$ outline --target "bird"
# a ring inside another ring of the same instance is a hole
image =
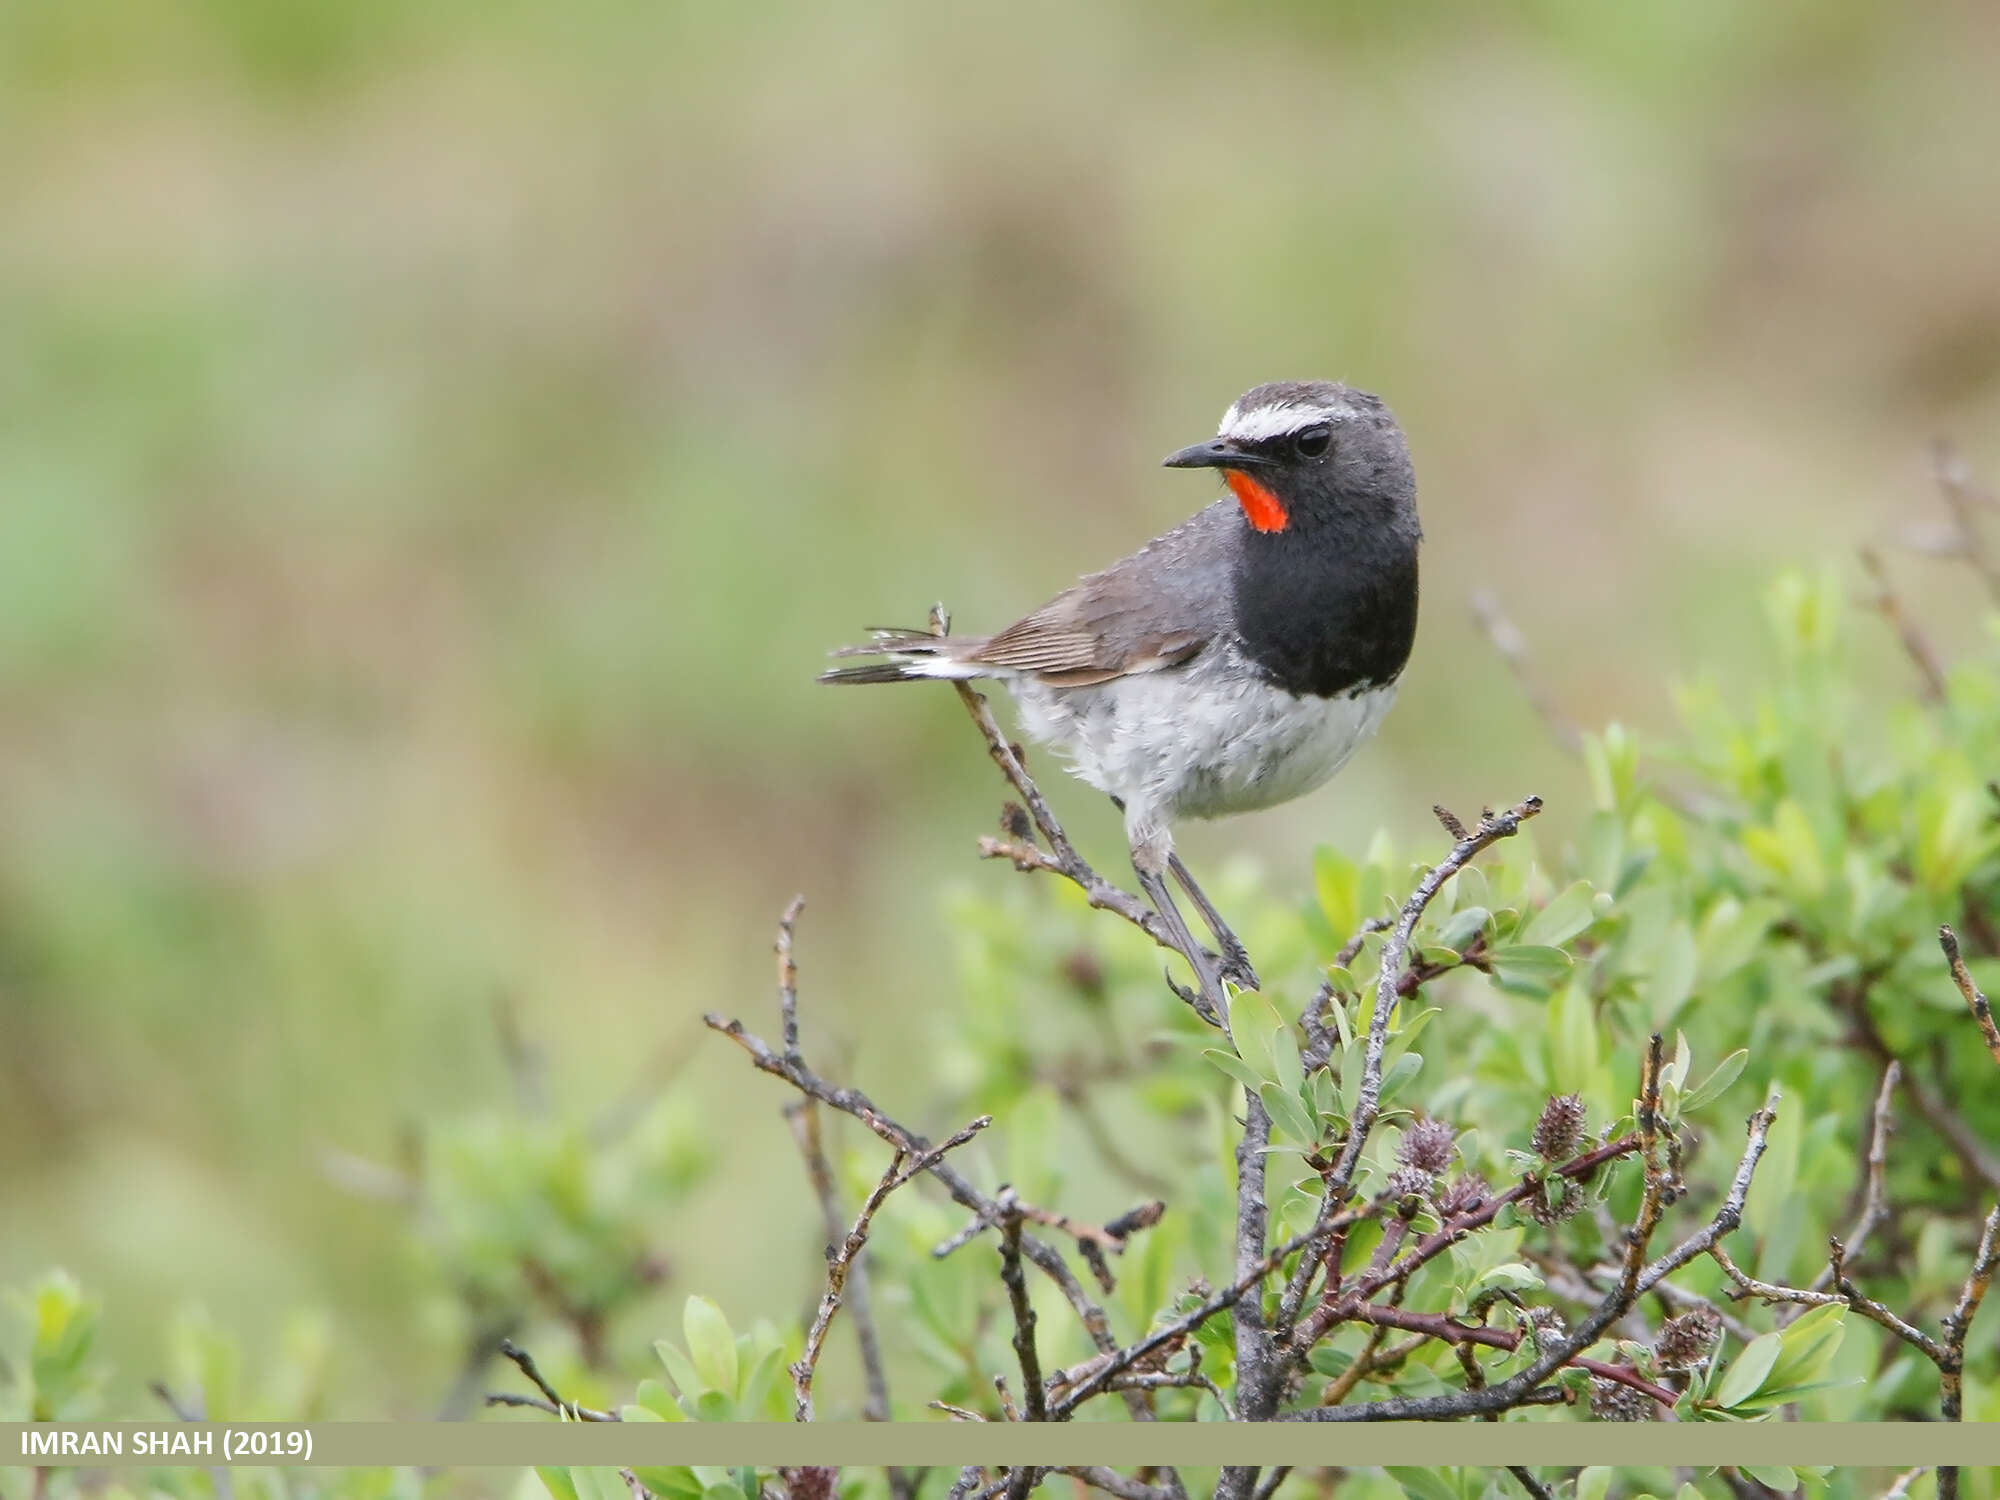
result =
[[[1110,796],[1120,811],[1138,883],[1196,976],[1204,1013],[1226,1011],[1225,980],[1253,990],[1259,982],[1245,949],[1174,851],[1174,824],[1270,808],[1327,783],[1384,721],[1411,653],[1418,619],[1420,526],[1414,473],[1404,432],[1380,397],[1337,382],[1312,380],[1260,383],[1228,406],[1214,437],[1170,454],[1165,468],[1217,470],[1226,493],[1174,528],[991,636],[878,627],[867,642],[830,653],[882,659],[825,671],[818,681],[842,685],[993,679],[1009,688],[1028,736],[1055,749],[1076,777]],[[1187,892],[1217,943],[1215,954],[1196,941],[1168,886],[1169,875]]]

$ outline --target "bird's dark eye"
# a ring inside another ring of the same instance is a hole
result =
[[[1299,432],[1293,439],[1293,445],[1298,454],[1307,458],[1318,458],[1328,450],[1332,436],[1330,427],[1323,425],[1315,425]]]

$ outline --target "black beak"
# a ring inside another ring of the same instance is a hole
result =
[[[1266,466],[1271,461],[1261,455],[1238,448],[1220,437],[1182,449],[1163,460],[1163,466],[1177,468],[1248,468]]]

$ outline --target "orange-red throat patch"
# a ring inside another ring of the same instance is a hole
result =
[[[1225,482],[1238,500],[1246,517],[1252,526],[1263,533],[1283,531],[1290,521],[1287,508],[1275,493],[1242,469],[1224,469]]]

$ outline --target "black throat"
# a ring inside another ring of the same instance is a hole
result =
[[[1408,661],[1414,639],[1418,609],[1418,535],[1412,515],[1407,522],[1351,515],[1317,518],[1298,527],[1266,534],[1244,525],[1234,579],[1238,631],[1244,651],[1279,686],[1293,693],[1335,697],[1394,682]]]

